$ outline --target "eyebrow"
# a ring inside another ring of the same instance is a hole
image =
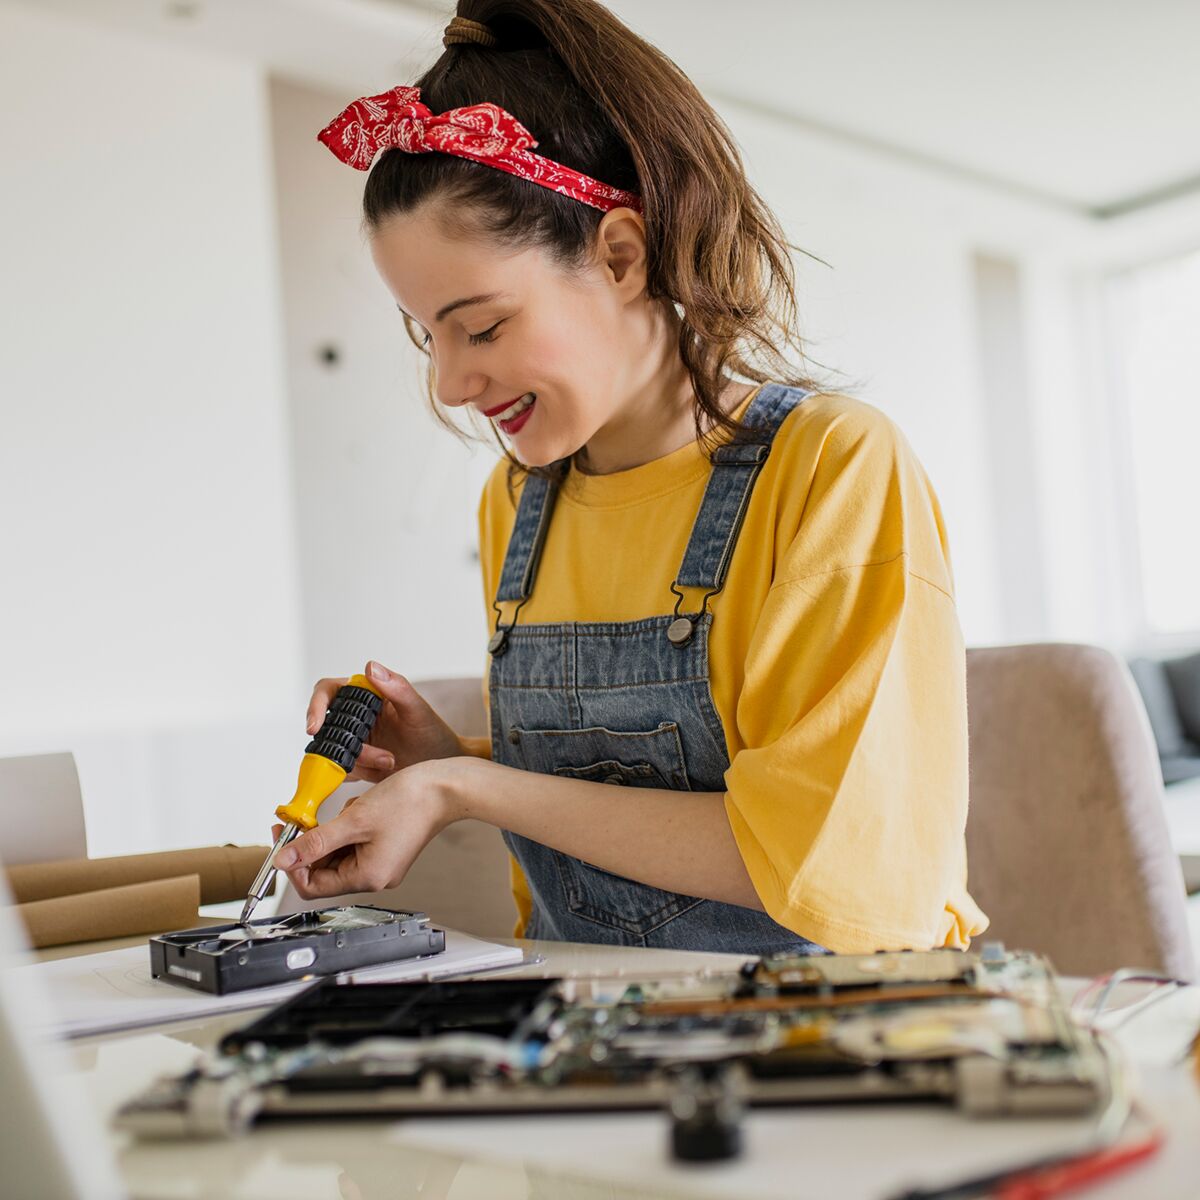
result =
[[[489,293],[458,299],[444,306],[438,311],[435,317],[435,322],[440,322],[452,312],[463,307],[491,302],[504,297],[506,293]],[[408,316],[401,307],[397,302],[397,308],[403,315]]]

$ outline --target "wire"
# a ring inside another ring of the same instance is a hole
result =
[[[1116,987],[1130,983],[1154,983],[1163,989],[1116,1008],[1113,1012],[1126,1012],[1126,1016],[1112,1028],[1118,1027],[1138,1012],[1182,986],[1186,982],[1172,976],[1134,969],[1124,968],[1098,976],[1086,984],[1074,997],[1070,1006],[1071,1015],[1079,1023],[1090,1029],[1095,1029],[1097,1023],[1106,1013],[1107,1001]],[[1090,1011],[1084,1010],[1090,1003]]]
[[[1120,1020],[1106,1021],[1103,1027],[1107,1033],[1121,1028],[1130,1020],[1163,999],[1174,994],[1181,985],[1178,981],[1164,981],[1148,994],[1140,999],[1108,1011],[1100,1016],[1104,1017],[1119,1016]]]

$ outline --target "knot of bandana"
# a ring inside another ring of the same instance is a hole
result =
[[[435,114],[420,101],[418,88],[399,86],[383,94],[354,101],[316,136],[339,160],[359,170],[368,170],[380,150],[395,148],[408,153],[438,152],[469,159],[527,180],[605,211],[627,206],[641,213],[641,198],[634,193],[615,188],[532,152],[538,142],[512,114],[492,103],[470,105]]]

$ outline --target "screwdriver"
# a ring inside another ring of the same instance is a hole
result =
[[[332,701],[322,725],[306,748],[300,767],[296,791],[290,802],[277,808],[276,815],[285,825],[250,888],[240,918],[240,924],[247,924],[258,904],[270,888],[276,874],[275,857],[295,837],[317,826],[317,810],[353,769],[363,746],[367,742],[383,703],[383,698],[365,675],[355,674],[341,687]]]

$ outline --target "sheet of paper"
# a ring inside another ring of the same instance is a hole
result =
[[[41,992],[51,999],[55,1010],[48,1013],[43,1032],[69,1037],[136,1028],[174,1021],[197,1019],[216,1014],[278,1003],[309,985],[311,979],[222,996],[209,995],[155,979],[150,976],[148,947],[137,947],[28,965],[16,969],[32,973]],[[353,980],[397,982],[457,975],[519,965],[524,957],[523,949],[484,941],[453,931],[447,931],[446,951],[439,955],[381,965],[353,972]]]

